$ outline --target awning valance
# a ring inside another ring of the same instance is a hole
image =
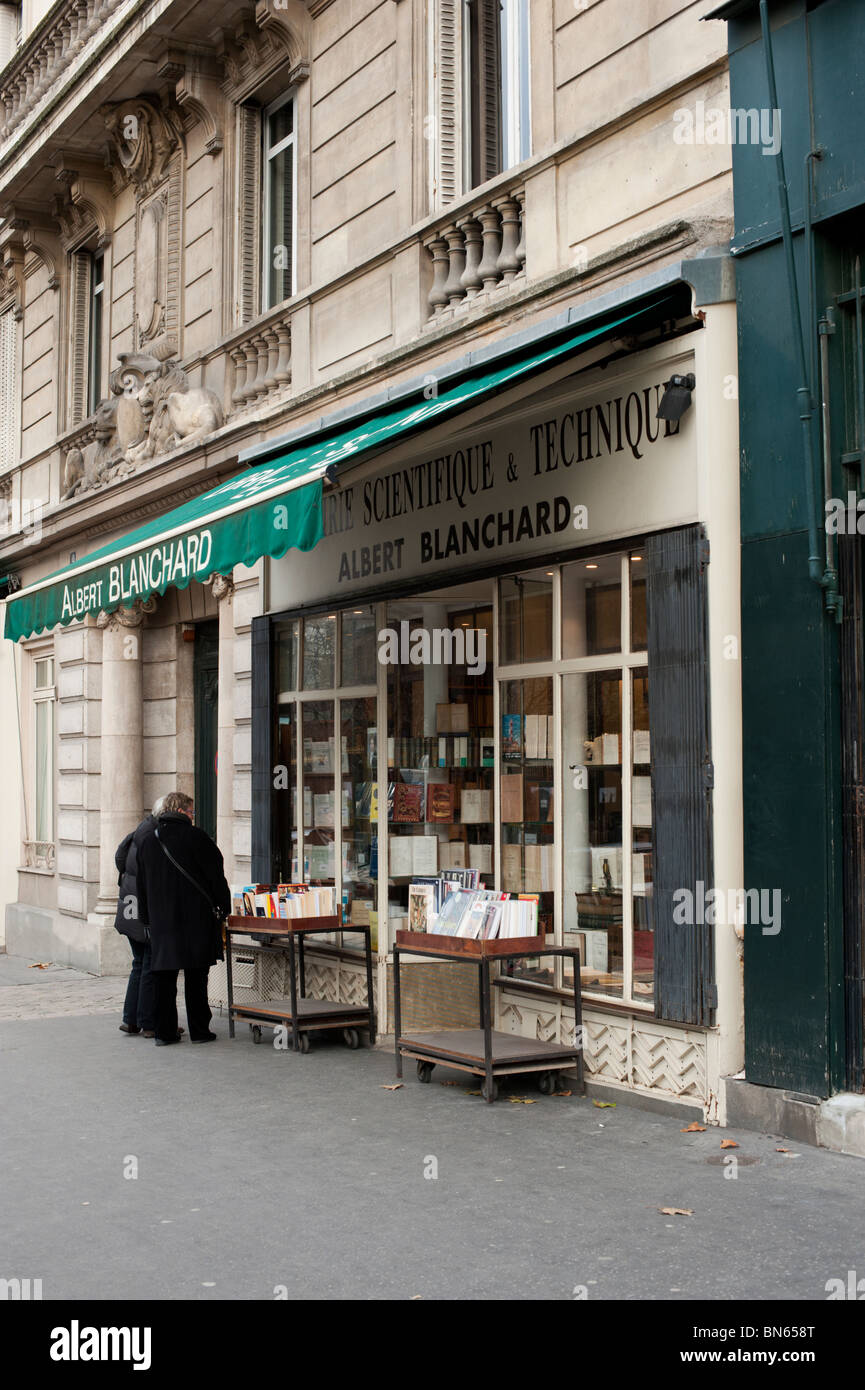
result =
[[[20,591],[6,602],[4,635],[14,641],[101,611],[107,612],[166,591],[169,586],[183,588],[214,573],[229,573],[237,563],[251,565],[264,556],[279,558],[290,549],[311,550],[322,536],[322,478],[329,467],[383,450],[400,440],[501,390],[648,312],[644,303],[575,333],[567,333],[495,367],[471,374],[450,388],[437,394],[433,383],[420,401],[400,405],[306,443],[298,440],[288,453],[254,467],[147,523],[108,545]],[[663,306],[656,298],[649,308],[655,316]]]

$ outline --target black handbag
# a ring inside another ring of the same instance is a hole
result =
[[[213,902],[210,896],[206,891],[190,873],[176,860],[160,837],[158,829],[155,829],[155,837],[167,858],[175,867],[197,890],[206,900],[210,908],[215,924],[220,926],[226,916]]]

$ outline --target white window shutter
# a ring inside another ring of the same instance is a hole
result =
[[[444,208],[458,200],[462,193],[462,116],[461,112],[462,50],[461,0],[434,0],[431,10],[431,47],[433,67],[432,102],[433,130],[429,133],[432,143],[432,211]]]
[[[259,313],[261,222],[261,113],[257,107],[245,104],[238,107],[238,163],[237,180],[238,202],[237,233],[237,310],[239,324],[250,323]]]

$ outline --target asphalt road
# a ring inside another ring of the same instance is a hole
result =
[[[431,1085],[421,1085],[408,1065],[403,1088],[393,1091],[393,1054],[322,1040],[306,1057],[253,1044],[245,1027],[229,1043],[225,1019],[215,1018],[216,1044],[162,1048],[118,1031],[121,985],[63,970],[29,971],[22,961],[0,955],[0,1278],[41,1278],[44,1300],[116,1299],[243,1300],[297,1299],[638,1300],[827,1300],[826,1281],[865,1273],[864,1161],[749,1132],[681,1133],[684,1121],[622,1104],[602,1109],[586,1099],[541,1096],[533,1087],[515,1087],[489,1107],[459,1074],[436,1069]],[[694,1215],[665,1215],[661,1207],[689,1208]],[[738,1149],[720,1150],[723,1139],[738,1141]]]

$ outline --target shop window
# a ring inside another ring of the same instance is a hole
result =
[[[303,689],[308,690],[332,689],[335,683],[336,645],[336,615],[331,615],[306,619],[303,625]]]
[[[645,1002],[654,998],[654,936],[652,913],[653,855],[648,678],[648,668],[638,668],[631,672],[632,685],[631,788],[633,934],[633,980],[632,991],[635,998]]]
[[[296,691],[298,687],[299,663],[299,636],[300,624],[297,619],[278,625],[275,636],[276,656],[277,688],[281,695]]]
[[[507,680],[501,683],[501,752],[499,794],[501,829],[501,890],[538,899],[538,934],[552,939],[555,929],[555,806],[554,802],[555,730],[552,675],[522,680]],[[512,975],[547,984],[556,983],[552,958],[539,958],[513,967]]]
[[[358,926],[377,921],[378,838],[376,697],[340,699],[340,717],[342,760],[342,896],[346,917]]]
[[[373,606],[343,611],[340,616],[341,674],[340,684],[344,687],[375,684],[377,663],[377,641],[375,611]]]
[[[621,557],[617,554],[590,558],[562,566],[562,654],[564,658],[571,658],[611,654],[620,651],[622,644],[621,621]]]
[[[456,870],[475,869],[480,887],[494,888],[494,796],[495,748],[493,720],[492,604],[456,607],[436,599],[395,602],[387,607],[387,627],[400,638],[399,657],[388,666],[387,781],[389,938],[408,925],[408,885]]]
[[[502,666],[550,660],[553,654],[553,587],[554,571],[536,571],[504,578],[500,582],[499,593],[500,615],[499,622],[500,634],[499,661]]]
[[[633,552],[629,558],[631,630],[630,645],[632,651],[642,651],[647,649],[648,641],[647,590],[644,556],[639,552]]]

